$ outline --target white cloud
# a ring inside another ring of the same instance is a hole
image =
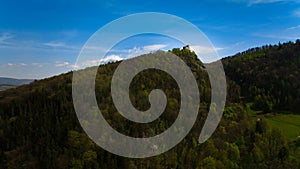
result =
[[[258,4],[265,4],[269,3],[284,2],[300,2],[300,0],[230,0],[228,1],[242,3],[246,3],[250,6]]]
[[[68,62],[62,62],[58,61],[54,64],[56,68],[57,67],[63,67],[68,66],[71,64]]]
[[[42,63],[32,63],[31,65],[33,66],[40,67],[40,68],[44,66],[46,64]]]
[[[152,45],[148,45],[143,47],[144,50],[147,51],[156,51],[164,48],[168,46],[169,45],[163,44],[156,44]]]
[[[64,65],[67,66],[70,68],[77,69],[82,69],[87,67],[98,66],[102,64],[104,64],[110,62],[119,61],[124,59],[118,55],[110,55],[106,57],[101,59],[87,60],[75,65],[68,64],[70,65]]]
[[[203,46],[190,46],[191,50],[196,52],[198,54],[211,54],[215,52],[216,51],[222,50],[225,48],[218,48]]]
[[[152,52],[162,49],[168,46],[167,44],[151,44],[153,45],[139,46],[135,46],[131,48],[123,49],[117,49],[113,48],[109,50],[109,49],[104,47],[98,46],[85,46],[85,51],[88,56],[95,57],[99,55],[99,53],[104,53],[108,52],[111,58],[114,55],[120,57],[115,59],[126,59],[138,56]],[[94,60],[99,62],[99,60],[95,59]],[[102,64],[102,61],[101,62]]]
[[[0,48],[9,50],[14,51],[22,51],[26,50],[30,52],[41,51],[43,50],[44,52],[43,53],[45,54],[51,52],[53,52],[53,48],[57,49],[56,50],[55,53],[57,53],[57,51],[66,52],[70,52],[75,53],[81,49],[81,47],[79,46],[66,45],[64,42],[53,42],[43,43],[39,41],[33,40],[28,40],[18,39],[8,33],[3,33],[5,34],[0,35]]]
[[[17,67],[23,66],[27,66],[27,64],[23,63],[7,63],[7,66],[19,66]]]
[[[100,64],[109,62],[114,61],[119,61],[124,59],[117,55],[110,55],[104,58],[99,60],[99,62]]]
[[[4,65],[7,65],[5,66],[14,67],[39,67],[40,68],[44,66],[46,64],[44,63],[8,63]]]
[[[70,65],[72,64],[66,65],[61,65],[64,63],[60,63],[59,65],[64,66],[68,66],[74,69],[82,69],[86,67],[89,67],[96,66],[110,62],[119,61],[124,59],[128,59],[134,57],[135,57],[152,52],[162,49],[168,46],[169,45],[163,44],[151,44],[153,45],[149,45],[138,47],[136,46],[132,48],[128,49],[111,49],[108,54],[110,54],[109,55],[101,59],[97,59],[95,56],[100,52],[98,51],[105,52],[109,49],[99,46],[89,46],[85,47],[88,51],[88,55],[92,57],[92,59],[87,60],[77,64],[78,65]]]
[[[74,64],[69,63],[71,62],[63,61],[65,62],[60,61],[56,61],[54,65],[56,67],[64,67],[72,69],[75,69],[79,67]]]
[[[298,29],[300,28],[300,25],[296,25],[298,26],[295,26],[287,28],[287,30],[291,30]]]
[[[144,47],[134,47],[131,49],[126,50],[126,53],[123,55],[126,55],[126,58],[130,58],[139,56],[150,52],[148,51],[146,51],[142,48]]]
[[[11,66],[16,66],[18,64],[9,63],[6,65]]]
[[[266,3],[272,3],[284,1],[285,0],[250,0],[249,3],[252,4]]]
[[[86,50],[97,51],[105,52],[109,49],[101,46],[95,46],[87,45],[89,46],[84,46],[85,51]]]
[[[151,44],[153,45],[148,45],[141,47],[136,47],[136,46],[131,49],[128,49],[127,51],[126,58],[130,58],[139,56],[145,54],[159,50],[164,48],[168,46],[169,45],[163,44]]]
[[[48,43],[43,43],[43,45],[55,48],[56,47],[64,47],[65,45],[65,43],[61,42],[50,42]]]

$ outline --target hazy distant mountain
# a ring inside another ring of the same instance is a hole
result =
[[[23,85],[24,84],[28,84],[32,82],[34,80],[30,79],[16,79],[12,78],[0,77],[0,91],[2,91],[8,89],[13,88],[17,86]]]
[[[0,85],[4,85],[17,86],[25,84],[28,84],[32,82],[34,80],[30,79],[16,79],[12,78],[0,77]]]

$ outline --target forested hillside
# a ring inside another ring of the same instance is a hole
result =
[[[194,52],[184,49],[174,49],[170,51],[183,59],[191,69],[198,83],[201,99],[201,104],[197,121],[189,135],[179,144],[174,148],[167,152],[158,156],[144,159],[130,159],[114,155],[102,149],[93,143],[83,131],[76,117],[72,102],[72,72],[39,81],[13,89],[0,92],[0,168],[18,169],[23,168],[63,169],[67,168],[80,169],[98,168],[105,169],[125,168],[136,169],[170,168],[179,169],[250,168],[300,168],[300,139],[286,134],[286,129],[270,121],[283,119],[281,115],[288,116],[293,114],[293,119],[298,118],[300,101],[299,79],[300,57],[300,40],[295,43],[288,43],[251,49],[247,51],[222,60],[227,77],[228,91],[227,101],[222,120],[217,130],[209,140],[202,144],[198,144],[198,138],[210,104],[210,83],[203,64],[197,58]],[[148,70],[139,73],[133,80],[130,87],[130,97],[133,104],[138,110],[147,110],[150,106],[148,97],[151,90],[159,88],[165,92],[168,99],[167,107],[162,116],[153,122],[146,124],[136,124],[127,120],[119,114],[113,104],[110,92],[110,82],[114,71],[117,67],[119,62],[99,66],[96,81],[96,94],[99,107],[109,124],[120,132],[130,136],[147,137],[160,133],[169,127],[176,119],[180,105],[180,94],[177,84],[171,76],[162,71]],[[285,119],[285,123],[290,121],[292,119]]]
[[[268,45],[250,49],[242,53],[240,53],[234,56],[223,59],[223,62],[227,76],[241,87],[241,94],[244,98],[245,101],[254,101],[253,108],[257,110],[263,110],[265,114],[274,111],[290,111],[297,114],[300,114],[300,109],[299,105],[300,101],[300,76],[299,72],[300,64],[300,40],[297,40],[296,43],[291,42],[275,45]]]

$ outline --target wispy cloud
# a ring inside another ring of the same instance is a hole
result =
[[[117,58],[114,60],[126,59],[138,56],[149,53],[166,48],[169,45],[165,44],[150,44],[152,45],[138,46],[134,46],[130,48],[122,48],[124,47],[119,48],[115,48],[109,49],[105,47],[99,46],[86,46],[84,47],[86,55],[96,59],[90,59],[93,60],[97,60],[98,62],[99,53],[106,53],[108,57],[109,56],[118,56],[121,58]]]
[[[298,9],[294,11],[293,14],[295,17],[300,17],[300,9]]]
[[[12,43],[8,42],[8,40],[13,38],[14,36],[9,33],[2,33],[0,36],[0,46],[2,44],[7,45]]]
[[[50,42],[48,43],[43,43],[43,45],[50,47],[56,48],[57,47],[65,47],[65,43],[61,42]]]
[[[159,50],[166,48],[169,45],[165,44],[151,44],[153,45],[148,45],[140,47],[135,46],[135,47],[132,48],[124,51],[126,51],[127,52],[123,54],[127,56],[123,56],[126,58],[130,58],[138,56]]]
[[[68,62],[64,62],[56,61],[55,65],[54,63],[55,67],[63,67],[68,66],[71,64]]]
[[[61,39],[58,39],[54,41],[43,41],[45,42],[36,39],[32,39],[31,37],[40,36],[39,34],[35,34],[35,33],[31,34],[30,32],[21,32],[23,33],[17,32],[0,32],[0,48],[12,51],[21,51],[27,50],[27,52],[45,51],[42,53],[46,53],[53,52],[53,48],[57,50],[55,52],[59,51],[64,52],[69,52],[80,51],[81,47],[81,46],[70,45],[63,41],[66,39],[65,36],[72,36],[70,35],[64,35],[68,33],[60,33],[61,35]]]
[[[191,46],[190,48],[198,54],[210,54],[220,50],[222,50],[225,48],[208,47],[206,46]]]
[[[44,63],[31,63],[32,66],[39,67],[40,68],[44,66],[46,64]]]
[[[39,68],[43,67],[46,63],[8,63],[3,65],[6,65],[4,66],[15,67],[39,67]]]
[[[300,25],[296,25],[298,26],[295,26],[287,28],[287,30],[291,30],[300,29]]]
[[[100,59],[94,59],[82,61],[83,62],[75,64],[71,64],[68,62],[56,62],[55,66],[58,67],[65,67],[73,69],[82,69],[87,67],[98,66],[102,64],[105,64],[111,62],[119,61],[125,59],[117,55],[110,55]]]
[[[100,64],[101,64],[113,61],[119,61],[124,59],[117,55],[110,55],[104,58],[99,60]]]
[[[250,6],[258,4],[263,4],[276,3],[281,2],[285,3],[290,2],[300,2],[300,0],[228,0],[232,2],[243,3],[247,3],[249,7]]]
[[[7,66],[27,66],[27,64],[23,63],[7,63]]]
[[[147,51],[156,51],[164,48],[168,46],[169,45],[163,44],[155,44],[151,45],[148,45],[143,47],[144,50]]]
[[[255,37],[264,38],[277,39],[277,43],[279,41],[295,41],[295,40],[300,38],[300,25],[296,25],[294,26],[290,26],[290,27],[273,30],[266,31],[253,33],[252,35]]]
[[[82,62],[75,65],[73,65],[62,62],[57,63],[56,66],[65,66],[70,67],[74,69],[82,69],[88,67],[96,66],[110,62],[118,61],[135,57],[145,54],[150,53],[165,48],[169,45],[165,44],[150,44],[152,45],[139,46],[135,46],[131,48],[123,49],[125,48],[114,48],[109,51],[107,50],[109,49],[99,46],[86,46],[85,48],[87,55],[91,57],[90,58],[84,61],[80,61]],[[108,52],[106,57],[98,59],[98,57],[99,51],[104,52]]]
[[[287,0],[249,0],[249,3],[252,4],[268,3],[272,3],[285,1]]]
[[[255,36],[265,38],[270,38],[279,40],[283,40],[285,41],[289,40],[293,41],[300,38],[299,33],[294,33],[283,35],[282,32],[276,32],[272,33],[258,33],[252,34]]]
[[[60,68],[64,68],[62,67],[69,69],[75,69],[79,68],[79,66],[75,64],[69,63],[71,62],[63,61],[56,61],[54,64],[55,67]],[[87,66],[85,67],[89,67],[91,66]],[[91,65],[94,66],[96,65]]]
[[[30,52],[43,51],[46,53],[53,52],[53,48],[56,49],[56,53],[59,49],[59,51],[64,52],[71,52],[78,51],[82,48],[80,46],[68,45],[64,42],[63,41],[55,42],[42,42],[38,40],[29,40],[25,38],[18,38],[24,36],[24,35],[15,36],[15,34],[7,33],[8,32],[0,34],[0,48],[12,51],[18,51],[25,50]]]

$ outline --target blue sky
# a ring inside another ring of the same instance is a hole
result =
[[[214,45],[221,57],[229,56],[249,48],[266,44],[275,44],[279,42],[294,41],[300,37],[300,0],[230,0],[176,1],[167,0],[163,1],[147,1],[145,2],[133,0],[129,1],[113,0],[104,1],[94,0],[87,0],[83,1],[77,0],[51,0],[53,1],[39,0],[17,1],[16,0],[4,1],[1,0],[0,11],[0,77],[31,78],[39,79],[68,71],[74,68],[74,65],[82,47],[92,34],[106,24],[120,17],[139,12],[161,12],[176,15],[185,19],[191,22],[204,32]],[[111,53],[111,59],[118,59],[123,58],[127,55],[139,54],[145,52],[158,49],[169,49],[176,46],[178,43],[169,41],[164,37],[141,36],[144,38],[138,37],[125,41],[115,49],[122,50],[123,53]]]

